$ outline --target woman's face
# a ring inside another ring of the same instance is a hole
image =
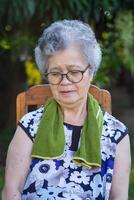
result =
[[[78,105],[84,101],[86,101],[87,95],[91,80],[92,80],[92,75],[90,75],[89,70],[88,68],[84,73],[83,75],[83,79],[78,83],[73,83],[68,80],[64,75],[64,77],[60,83],[61,84],[55,85],[50,84],[50,86],[53,96],[55,99],[61,106],[72,107],[78,104]],[[87,63],[84,58],[81,54],[79,49],[78,48],[73,46],[62,51],[60,51],[52,56],[49,57],[48,62],[48,72],[54,72],[67,73],[68,71],[75,70],[85,70],[88,64]]]

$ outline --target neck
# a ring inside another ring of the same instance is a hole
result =
[[[75,125],[83,125],[86,117],[87,111],[87,103],[85,99],[84,101],[79,104],[76,105],[72,107],[61,106],[61,107],[63,114],[64,118],[64,122]]]

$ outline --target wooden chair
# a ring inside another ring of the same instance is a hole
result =
[[[17,95],[16,106],[16,122],[17,124],[21,117],[29,111],[29,107],[32,106],[36,106],[37,108],[44,104],[50,96],[52,96],[49,85],[37,85],[39,86],[34,86],[23,92],[22,92]],[[89,90],[89,94],[90,92],[97,100],[101,106],[103,110],[108,112],[111,113],[111,96],[110,94],[107,90],[101,89],[92,84]]]

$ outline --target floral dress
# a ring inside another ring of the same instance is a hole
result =
[[[75,152],[79,147],[81,134],[82,126],[76,126],[64,123],[64,127],[65,139],[66,142],[63,155],[59,159],[48,160],[33,158],[30,167],[26,180],[22,194],[22,200],[64,200],[62,199],[71,200],[108,200],[110,192],[112,180],[114,165],[116,149],[117,144],[123,139],[128,132],[127,128],[119,121],[109,114],[105,112],[104,115],[104,121],[102,133],[101,138],[101,168],[93,168],[89,169],[81,165],[77,165],[72,159]],[[27,114],[20,120],[19,125],[33,142],[35,138],[38,127],[44,110],[44,108],[39,108],[38,110],[31,112]]]

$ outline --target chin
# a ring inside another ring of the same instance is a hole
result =
[[[59,98],[55,100],[61,105],[73,105],[77,103],[80,99],[76,98],[72,97],[74,98]]]

